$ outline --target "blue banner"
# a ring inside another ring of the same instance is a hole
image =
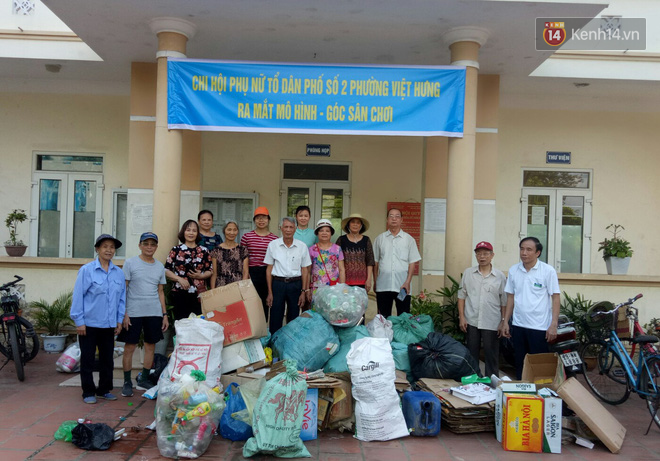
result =
[[[456,66],[364,66],[234,62],[168,58],[168,128],[211,131],[420,136],[440,136],[463,137],[465,79],[465,68]]]

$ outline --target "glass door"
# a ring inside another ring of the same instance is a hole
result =
[[[31,228],[30,255],[46,257],[60,257],[93,258],[95,237],[101,233],[102,217],[102,175],[60,173],[36,173],[34,177],[32,200],[32,210],[37,210],[37,217],[32,217]]]
[[[523,189],[522,197],[521,224],[521,238],[528,236],[537,237],[543,245],[544,249],[540,259],[545,262],[554,266],[557,272],[574,273],[590,273],[591,192],[579,190],[545,189],[535,188],[533,189]]]
[[[349,187],[347,182],[322,181],[283,181],[283,190],[281,207],[284,212],[282,216],[290,216],[294,217],[297,206],[305,205],[310,206],[311,212],[310,227],[314,227],[315,223],[322,218],[330,220],[335,228],[335,240],[341,233],[340,224],[343,216],[347,216],[350,208],[349,203]]]

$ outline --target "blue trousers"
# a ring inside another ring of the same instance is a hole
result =
[[[516,377],[519,381],[522,377],[522,373],[525,355],[530,354],[546,353],[549,351],[547,342],[545,336],[547,331],[543,330],[536,330],[513,325],[512,328],[512,340],[514,348],[515,357]]]

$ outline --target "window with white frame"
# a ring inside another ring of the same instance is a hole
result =
[[[48,152],[35,152],[34,163],[35,167],[32,177],[30,239],[29,251],[31,256],[70,258],[93,258],[95,237],[101,233],[102,218],[103,166],[103,156],[95,154],[54,153]]]

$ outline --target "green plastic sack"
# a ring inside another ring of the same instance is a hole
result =
[[[55,431],[54,436],[55,440],[61,440],[67,442],[72,442],[72,429],[78,425],[77,421],[68,420],[62,423],[59,428]]]
[[[298,375],[295,361],[285,360],[286,371],[279,374],[267,382],[258,399],[253,414],[252,428],[254,436],[247,440],[243,448],[243,457],[250,457],[260,453],[286,458],[312,457],[300,438],[307,391],[307,382]]]
[[[424,315],[413,316],[408,313],[402,313],[401,315],[388,317],[388,320],[392,322],[392,327],[394,336],[393,341],[401,343],[406,345],[422,341],[426,339],[429,333],[434,331],[433,319],[428,315]]]
[[[408,351],[408,345],[400,343],[393,341],[391,345],[396,370],[400,370],[405,372],[410,382],[412,377]]]
[[[351,327],[333,327],[339,338],[340,346],[338,352],[327,361],[323,369],[327,373],[349,372],[346,358],[352,343],[357,339],[365,337],[369,337],[369,333],[367,329],[363,324],[359,326]],[[406,357],[407,355],[407,347],[406,349]]]

